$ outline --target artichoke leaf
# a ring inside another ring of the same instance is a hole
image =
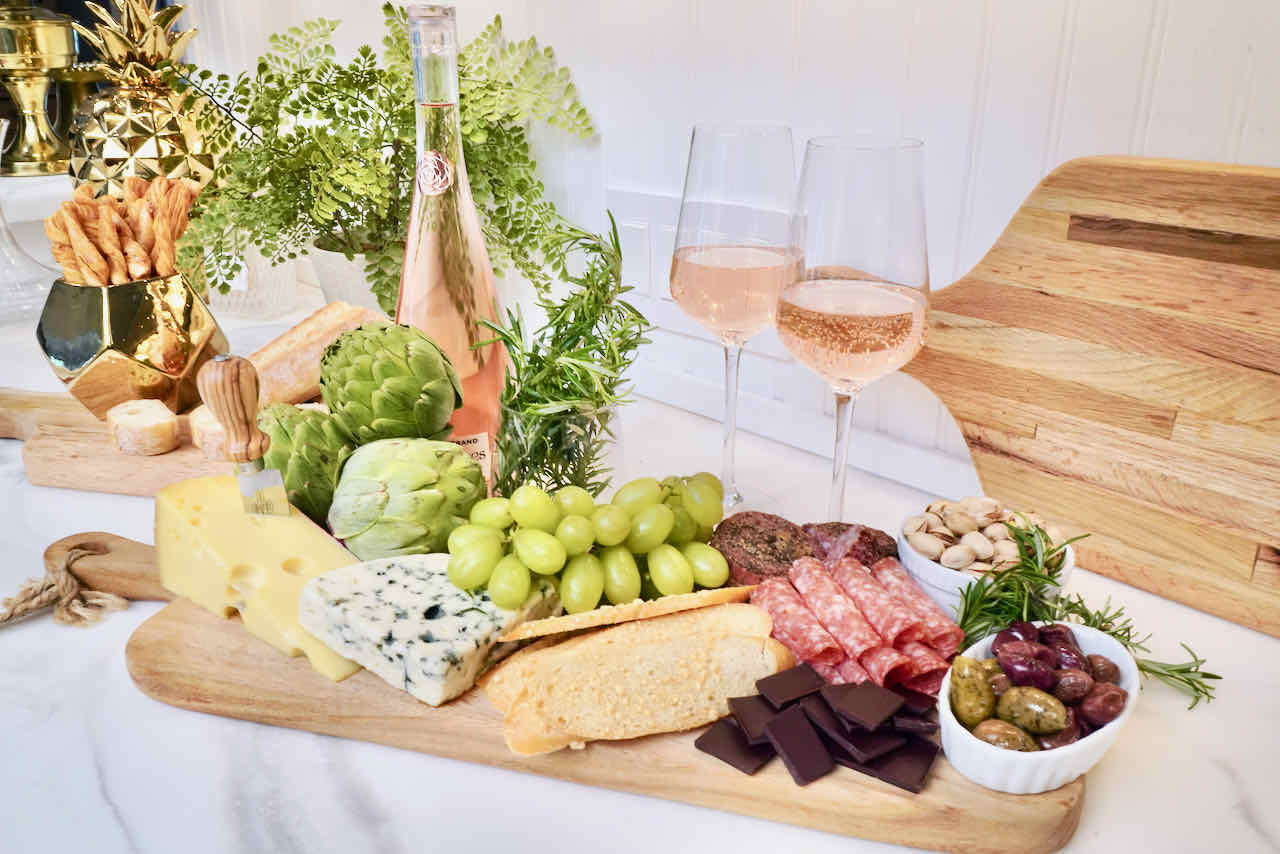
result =
[[[387,488],[381,481],[365,478],[340,479],[341,490],[335,494],[329,510],[328,522],[334,537],[344,540],[365,534],[381,519],[390,497]]]

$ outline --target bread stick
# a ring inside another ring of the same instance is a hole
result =
[[[124,199],[126,205],[131,205],[143,197],[149,188],[149,184],[146,180],[136,176],[130,176],[125,178],[123,183]]]
[[[176,250],[172,234],[172,227],[168,209],[165,204],[165,200],[161,199],[155,206],[155,219],[154,223],[155,239],[150,253],[157,276],[168,276],[176,273]]]
[[[155,240],[154,221],[154,208],[149,199],[139,199],[138,206],[138,225],[133,229],[137,240],[146,252],[150,253],[154,247]]]
[[[109,277],[109,266],[93,242],[89,239],[78,218],[74,203],[67,202],[60,209],[62,224],[68,235],[70,244],[76,256],[85,284],[101,286],[105,285]]]
[[[83,183],[75,188],[72,198],[77,201],[87,202],[92,203],[95,198],[95,192],[93,186],[88,183]]]
[[[123,284],[129,281],[129,276],[119,238],[113,218],[113,208],[107,204],[99,204],[98,209],[98,247],[108,263],[110,280],[112,284]]]
[[[122,250],[125,257],[130,280],[137,280],[151,277],[152,267],[151,259],[148,254],[125,225],[119,232]]]

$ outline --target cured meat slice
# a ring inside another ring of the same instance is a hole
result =
[[[812,557],[795,560],[788,576],[808,607],[850,658],[855,660],[866,650],[883,644],[881,637],[868,622],[855,603],[837,584],[820,561]]]
[[[884,645],[894,647],[911,640],[922,640],[925,636],[925,623],[912,609],[898,599],[880,584],[866,567],[851,558],[844,558],[833,566],[832,574],[836,582],[853,600],[868,622],[882,638]]]
[[[855,684],[859,684],[868,680],[871,678],[865,669],[861,666],[857,660],[851,659],[847,659],[836,668],[845,683]]]
[[[948,667],[947,661],[943,658],[933,649],[918,641],[910,641],[899,646],[898,650],[911,661],[910,674],[903,677],[908,680],[923,676],[939,670],[945,672]]]
[[[836,665],[846,656],[837,641],[826,631],[787,580],[776,578],[763,582],[752,592],[751,603],[765,610],[773,620],[773,636],[786,646],[800,660],[812,664],[824,663]]]
[[[942,657],[948,658],[957,653],[964,640],[964,633],[945,610],[932,599],[913,582],[906,570],[896,558],[884,558],[875,564],[872,571],[875,578],[899,600],[909,607],[924,623],[926,640]]]
[[[845,680],[838,666],[820,662],[809,664],[828,684],[836,685],[845,684]]]
[[[885,532],[868,526],[839,522],[808,523],[801,527],[809,538],[816,556],[826,563],[833,563],[846,556],[852,557],[866,566],[870,566],[883,557],[898,556],[897,545],[893,538]]]
[[[859,658],[859,663],[877,685],[883,686],[901,683],[911,668],[911,660],[892,647],[880,646],[866,652]]]
[[[793,561],[800,557],[813,556],[814,552],[807,536],[800,527],[781,517],[763,512],[747,511],[734,514],[719,523],[709,543],[723,554],[730,565],[732,583],[736,585],[758,584],[767,578],[786,575]]]
[[[911,679],[903,683],[903,687],[936,697],[939,691],[947,670],[938,670]]]

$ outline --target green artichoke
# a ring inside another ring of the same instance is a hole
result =
[[[451,432],[449,421],[454,410],[462,404],[461,383],[449,359],[428,336],[416,328],[375,321],[344,333],[326,349],[321,361],[321,394],[334,419],[359,446],[380,439],[405,437],[435,439],[445,439]]]
[[[272,440],[263,458],[264,466],[281,470],[288,500],[317,524],[324,525],[343,464],[354,451],[354,444],[327,413],[284,404],[272,404],[259,411],[257,418],[258,425]]]
[[[448,535],[466,521],[473,505],[486,495],[486,486],[480,466],[456,444],[440,441],[398,438],[375,441],[359,447],[346,463],[327,515],[330,531],[363,561],[396,555],[444,552]]]

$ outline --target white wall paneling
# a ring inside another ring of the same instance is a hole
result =
[[[716,345],[669,301],[666,280],[690,129],[695,120],[768,120],[792,124],[800,154],[805,137],[867,130],[918,136],[927,141],[926,188],[932,278],[935,289],[960,277],[982,256],[1034,184],[1059,162],[1083,155],[1126,153],[1280,165],[1280,15],[1275,0],[945,0],[656,0],[596,3],[567,0],[461,0],[458,17],[464,39],[500,12],[511,38],[537,35],[570,69],[602,136],[595,145],[572,144],[552,133],[535,137],[548,186],[572,217],[598,228],[606,203],[618,219],[628,281],[637,287],[636,302],[660,328],[635,373],[640,392],[716,416],[721,408],[721,362]],[[956,426],[927,391],[907,377],[891,377],[867,391],[856,412],[855,463],[939,491],[963,491],[951,475],[937,475],[951,459],[967,471],[967,454]],[[208,0],[191,4],[205,31],[197,41],[199,59],[219,66],[245,65],[265,44],[266,33],[311,16],[344,18],[337,39],[340,56],[381,38],[379,3],[348,0]],[[813,376],[790,360],[770,332],[749,344],[742,374],[742,426],[826,454],[830,443],[830,395]]]

